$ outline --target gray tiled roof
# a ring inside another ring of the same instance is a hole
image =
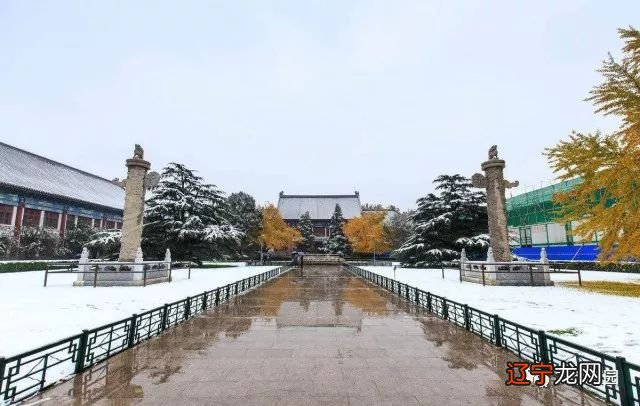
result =
[[[124,190],[108,180],[51,160],[0,142],[0,185],[5,185],[42,194],[60,198],[66,198],[77,201],[122,210],[124,203]]]
[[[335,209],[336,204],[340,205],[345,219],[350,219],[361,215],[361,205],[358,193],[351,195],[285,195],[281,193],[279,198],[278,209],[284,220],[298,220],[307,210],[313,220],[327,220],[331,218]]]

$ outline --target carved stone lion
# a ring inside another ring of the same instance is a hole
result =
[[[135,144],[134,153],[133,158],[138,159],[143,159],[144,157],[144,151],[142,147],[138,144]]]
[[[497,145],[494,145],[489,149],[488,154],[488,159],[490,160],[494,159],[498,159],[498,152]]]

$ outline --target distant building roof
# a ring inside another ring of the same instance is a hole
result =
[[[336,204],[340,204],[344,219],[350,219],[361,215],[361,205],[358,191],[351,195],[286,195],[281,191],[279,198],[278,205],[278,209],[284,220],[298,220],[307,210],[312,220],[329,220],[334,212]]]
[[[0,142],[0,185],[14,188],[21,190],[90,204],[120,210],[124,208],[124,189],[114,184],[108,180],[35,154]]]

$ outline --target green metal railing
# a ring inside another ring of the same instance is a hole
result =
[[[95,328],[84,330],[80,333],[32,350],[6,358],[0,356],[0,404],[12,404],[30,398],[63,378],[82,371],[108,358],[160,334],[166,330],[214,307],[245,291],[257,286],[291,269],[289,266],[277,268],[177,301]]]
[[[640,406],[640,366],[629,362],[625,358],[611,356],[548,334],[542,330],[536,330],[458,302],[434,294],[349,264],[344,264],[348,271],[400,296],[444,320],[449,321],[495,344],[512,352],[522,359],[537,362],[551,363],[558,367],[562,362],[577,364],[583,362],[597,362],[602,366],[602,370],[608,369],[617,371],[618,381],[617,385],[585,385],[580,387],[607,401],[624,406]]]

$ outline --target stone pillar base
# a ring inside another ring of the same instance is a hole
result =
[[[550,274],[546,272],[547,265],[534,263],[530,265],[512,264],[514,265],[485,265],[481,262],[476,261],[472,262],[465,262],[462,271],[462,280],[467,282],[483,284],[482,267],[485,266],[484,284],[494,286],[554,286],[554,282],[550,280]],[[533,273],[529,273],[529,266],[534,266]],[[546,273],[540,273],[544,268]],[[494,274],[494,270],[499,272]]]
[[[144,274],[130,272],[135,267],[139,267],[148,266],[146,278],[146,285],[165,282],[170,282],[169,270],[167,266],[163,264],[143,265],[121,265],[115,264],[113,265],[97,265],[98,267],[96,286],[141,286],[145,285]],[[78,280],[73,283],[73,286],[94,286],[94,273],[78,274]]]

